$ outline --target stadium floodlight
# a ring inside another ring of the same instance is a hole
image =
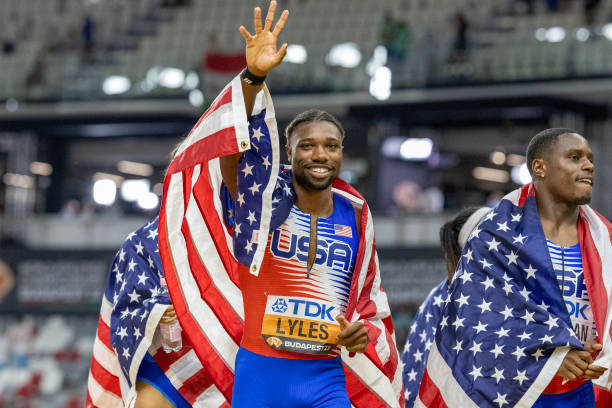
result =
[[[500,165],[504,164],[506,160],[506,156],[504,152],[499,151],[495,151],[491,153],[490,157],[490,161],[496,165]]]
[[[351,42],[336,44],[330,50],[325,59],[326,63],[331,66],[339,66],[347,68],[354,68],[360,64],[362,56],[356,43]]]
[[[405,160],[412,161],[420,161],[427,160],[430,156],[432,152],[433,148],[433,141],[428,138],[408,138],[404,141],[403,141],[400,147],[400,157]]]
[[[124,177],[114,174],[102,172],[95,172],[92,177],[94,181],[102,179],[109,179],[115,182],[116,188],[119,188],[121,184],[124,180]]]
[[[545,28],[538,28],[535,32],[535,38],[539,41],[543,42],[547,40],[547,29]]]
[[[183,86],[185,79],[185,75],[184,71],[178,68],[168,67],[162,69],[159,73],[159,82],[160,86],[173,89],[179,88]]]
[[[106,78],[103,82],[102,88],[104,93],[108,95],[114,95],[121,94],[126,92],[130,89],[131,85],[131,81],[126,77],[118,75],[114,75]]]
[[[6,101],[5,106],[7,111],[12,112],[18,111],[19,105],[18,101],[14,98],[8,98]]]
[[[184,84],[184,88],[188,90],[192,90],[197,88],[199,84],[199,77],[197,73],[193,71],[190,71],[185,77]]]
[[[368,62],[366,65],[366,70],[367,74],[371,77],[375,75],[376,69],[381,66],[386,66],[388,58],[388,53],[386,47],[382,45],[377,45],[374,50],[372,58]]]
[[[290,63],[298,64],[302,64],[306,62],[308,57],[306,48],[302,45],[298,44],[292,44],[288,45],[285,60]]]
[[[510,177],[508,172],[504,170],[497,169],[485,167],[475,167],[472,172],[473,177],[480,180],[489,181],[500,183],[507,183]]]
[[[372,96],[379,100],[385,100],[390,98],[391,92],[391,86],[392,74],[390,68],[383,66],[379,66],[376,70],[374,74],[370,81],[369,92]]]
[[[517,166],[525,162],[526,158],[525,156],[517,154],[512,154],[512,153],[507,155],[506,159],[506,163],[510,166]]]
[[[94,182],[93,189],[93,198],[96,203],[102,205],[108,206],[112,205],[115,201],[116,197],[116,185],[114,181],[110,179],[100,179]]]
[[[53,168],[51,164],[43,162],[36,161],[32,161],[34,162],[31,162],[29,168],[31,173],[36,175],[47,176],[51,175],[53,171]]]
[[[153,209],[157,207],[159,203],[159,198],[155,193],[151,192],[147,192],[147,193],[138,198],[137,202],[138,206],[142,208],[142,209],[149,210]]]
[[[531,182],[532,178],[528,170],[526,163],[522,163],[521,165],[515,166],[511,169],[511,178],[515,183],[520,185],[524,185]]]
[[[3,175],[2,179],[5,184],[10,186],[22,188],[27,189],[34,187],[34,178],[31,176],[23,174],[17,174],[8,172]]]
[[[152,175],[154,170],[153,166],[149,164],[136,162],[126,160],[122,160],[117,163],[117,168],[121,173],[130,174],[143,177],[148,177]]]
[[[193,89],[195,90],[190,91],[188,97],[190,104],[195,107],[201,107],[204,102],[204,96],[201,90],[197,89]]]
[[[612,23],[606,23],[602,28],[602,33],[608,40],[612,41]]]
[[[131,179],[123,181],[121,185],[121,196],[123,200],[128,201],[136,201],[149,192],[150,186],[150,182],[145,179]]]
[[[588,40],[590,36],[590,32],[587,28],[583,27],[580,27],[576,32],[576,39],[583,42]]]
[[[566,35],[565,30],[563,27],[552,27],[547,30],[546,35],[546,40],[549,42],[553,43],[562,42],[565,38]]]

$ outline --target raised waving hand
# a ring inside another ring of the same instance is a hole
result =
[[[284,27],[289,14],[288,10],[284,10],[273,28],[274,16],[277,4],[276,1],[271,1],[265,21],[262,26],[261,8],[257,7],[254,10],[254,22],[255,34],[252,36],[244,26],[240,26],[240,31],[246,42],[246,58],[249,71],[255,75],[263,77],[272,69],[280,64],[286,54],[287,48],[287,43],[285,43],[277,50],[277,44],[278,38]]]

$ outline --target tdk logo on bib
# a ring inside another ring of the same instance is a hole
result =
[[[336,305],[330,305],[325,302],[306,300],[303,298],[288,298],[287,301],[292,305],[289,309],[291,314],[296,317],[317,318],[315,319],[326,320],[333,323],[337,322],[332,315],[336,309]],[[283,299],[278,299],[277,302],[284,301]],[[282,311],[280,309],[279,312],[284,313],[286,309]],[[273,306],[273,312],[274,310],[274,304]]]
[[[337,341],[336,337],[339,332],[339,325],[335,318],[339,313],[338,306],[332,303],[304,297],[274,296],[268,296],[265,312],[262,324],[262,334],[267,344],[276,349],[311,354],[328,354],[336,347]]]
[[[280,298],[276,300],[272,306],[272,311],[279,313],[285,313],[288,307],[284,299]]]

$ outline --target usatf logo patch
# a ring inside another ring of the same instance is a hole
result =
[[[337,341],[336,337],[341,329],[335,318],[339,313],[338,306],[332,303],[310,298],[286,296],[268,296],[265,313],[262,324],[262,335],[267,344],[275,349],[308,354],[328,354],[336,347]]]

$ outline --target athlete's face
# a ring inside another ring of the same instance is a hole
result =
[[[339,175],[342,162],[342,135],[335,125],[326,121],[317,121],[300,124],[292,133],[286,147],[288,157],[292,167],[293,174],[297,183],[304,188],[313,191],[319,191],[327,189]]]
[[[586,139],[577,134],[568,134],[559,135],[556,143],[550,147],[549,151],[539,163],[534,162],[534,174],[541,176],[539,180],[557,201],[573,205],[580,205],[589,203],[592,195],[594,166],[593,161],[593,153]]]

